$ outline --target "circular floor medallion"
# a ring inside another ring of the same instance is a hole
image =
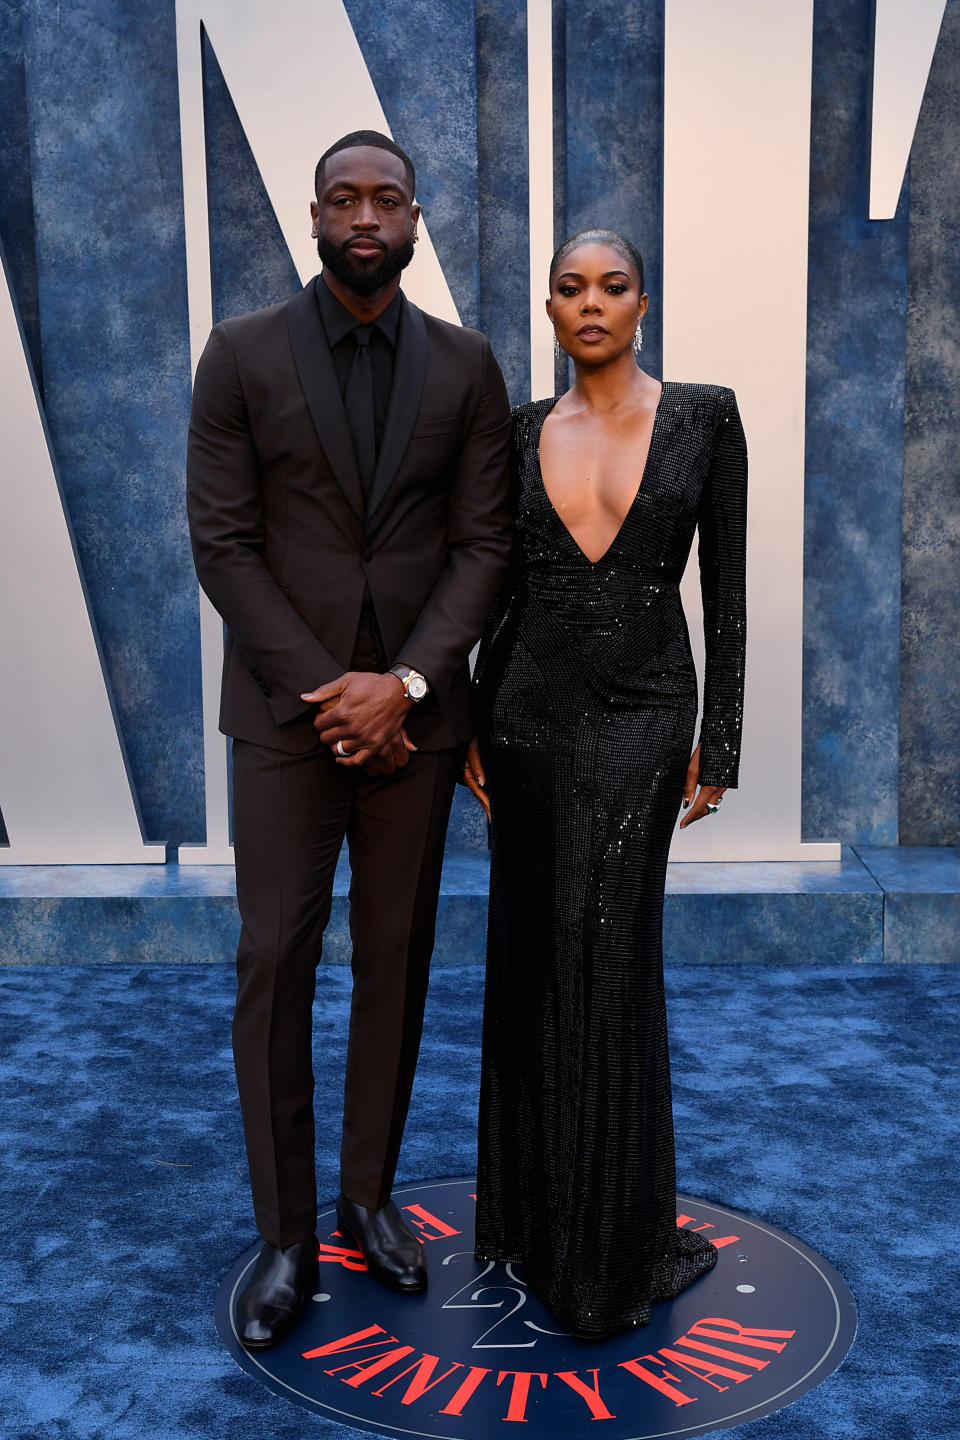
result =
[[[836,1370],[852,1344],[856,1327],[855,1303],[846,1283],[830,1264],[801,1241],[737,1211],[678,1195],[678,1224],[708,1236],[718,1248],[717,1266],[674,1301],[655,1307],[650,1325],[602,1342],[581,1341],[567,1335],[524,1283],[522,1267],[479,1262],[473,1256],[475,1180],[459,1179],[412,1184],[395,1192],[395,1201],[424,1241],[430,1278],[429,1290],[422,1296],[397,1296],[367,1277],[361,1255],[338,1233],[333,1206],[319,1217],[320,1263],[316,1289],[296,1332],[272,1351],[249,1354],[237,1343],[234,1304],[260,1248],[254,1245],[237,1259],[220,1286],[216,1310],[218,1331],[238,1365],[282,1397],[353,1427],[387,1436],[425,1436],[437,1440],[491,1440],[525,1421],[524,1440],[562,1440],[588,1433],[600,1440],[681,1440],[758,1418],[790,1404]]]

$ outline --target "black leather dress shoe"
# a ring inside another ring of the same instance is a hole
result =
[[[319,1241],[316,1235],[282,1249],[265,1242],[256,1261],[250,1279],[237,1301],[237,1326],[240,1343],[247,1349],[267,1349],[279,1343],[295,1328],[303,1301],[317,1277]]]
[[[370,1209],[346,1198],[341,1194],[336,1202],[339,1228],[354,1239],[365,1258],[370,1275],[385,1286],[401,1293],[419,1293],[427,1288],[427,1272],[421,1244],[406,1225],[392,1200],[378,1210]]]

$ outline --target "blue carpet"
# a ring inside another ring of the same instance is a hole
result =
[[[0,1207],[9,1231],[0,1318],[4,1360],[0,1385],[0,1434],[20,1440],[302,1440],[344,1440],[358,1432],[299,1410],[239,1373],[221,1347],[212,1320],[215,1286],[232,1259],[253,1237],[229,1044],[232,974],[227,965],[114,965],[0,969],[0,1141]],[[956,1401],[957,1157],[960,1134],[960,966],[801,966],[741,965],[675,967],[669,976],[680,1189],[756,1214],[803,1238],[837,1265],[859,1298],[861,1331],[849,1358],[834,1376],[790,1408],[735,1430],[742,1440],[955,1440],[960,1434]],[[482,976],[480,966],[438,968],[433,981],[424,1049],[399,1179],[469,1173],[472,1168]],[[321,1197],[336,1191],[336,1111],[341,1082],[349,972],[333,965],[322,972],[316,1026],[320,1140],[318,1168]]]

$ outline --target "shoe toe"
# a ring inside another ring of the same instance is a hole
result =
[[[291,1311],[272,1306],[260,1305],[238,1316],[238,1338],[244,1347],[253,1349],[270,1347],[280,1342],[292,1328],[295,1317]]]
[[[370,1269],[378,1280],[399,1291],[409,1293],[415,1293],[425,1290],[427,1286],[427,1274],[426,1267],[421,1257],[417,1256],[415,1260],[391,1256],[380,1257],[370,1264]]]
[[[425,1270],[421,1267],[416,1270],[412,1268],[397,1275],[395,1282],[398,1290],[409,1293],[419,1293],[427,1289],[427,1276]]]

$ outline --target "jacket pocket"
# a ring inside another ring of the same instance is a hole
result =
[[[457,435],[462,433],[465,423],[465,418],[461,415],[457,414],[451,416],[425,419],[416,423],[411,435],[411,439],[436,435]]]

